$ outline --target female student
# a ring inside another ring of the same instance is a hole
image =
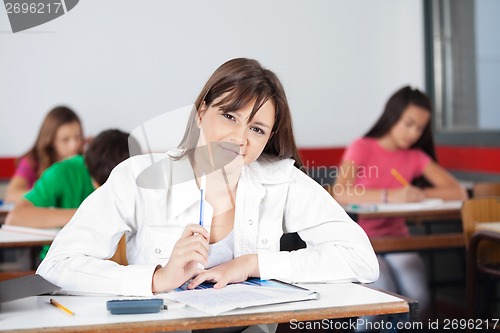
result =
[[[77,115],[70,109],[66,107],[60,106],[51,110],[46,116],[39,131],[38,136],[32,148],[19,159],[15,173],[11,179],[6,192],[6,201],[16,203],[20,202],[26,192],[32,188],[35,182],[46,169],[54,163],[83,152],[83,136],[81,123]]]
[[[450,200],[465,199],[465,193],[457,181],[445,170],[436,163],[431,127],[431,103],[428,97],[419,90],[404,86],[390,97],[380,118],[364,137],[353,142],[345,151],[336,182],[334,196],[340,204],[359,203],[396,202],[417,202],[429,198],[440,198]],[[375,285],[405,295],[419,301],[419,308],[425,312],[429,301],[424,267],[421,259],[417,253],[378,255],[380,267],[380,277]],[[370,237],[389,236],[405,236],[409,234],[404,219],[396,218],[386,219],[360,219],[358,222]],[[407,181],[414,184],[401,185]]]
[[[33,187],[6,217],[5,223],[9,225],[16,225],[37,228],[60,228],[67,224],[80,204],[98,187],[105,182],[114,167],[121,162],[129,157],[129,143],[131,139],[129,134],[116,129],[111,129],[102,132],[93,139],[83,155],[78,155],[53,164],[42,174]],[[39,259],[43,260],[50,246],[43,246]]]
[[[377,261],[366,234],[321,187],[299,169],[301,161],[295,144],[289,107],[282,85],[274,73],[262,67],[257,61],[248,59],[233,59],[220,66],[209,79],[197,99],[183,139],[178,149],[159,155],[133,157],[117,166],[106,183],[88,197],[65,228],[58,234],[47,256],[38,269],[38,273],[66,290],[124,295],[144,295],[171,290],[192,279],[191,288],[206,280],[216,282],[216,288],[251,277],[274,278],[296,282],[333,281],[350,281],[373,282],[378,276]],[[280,238],[284,232],[297,232],[307,244],[307,248],[290,252],[280,252]],[[126,234],[128,266],[121,266],[109,260],[123,234]]]

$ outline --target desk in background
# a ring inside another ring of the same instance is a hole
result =
[[[346,283],[344,284],[309,284],[304,286],[320,293],[322,297],[318,300],[256,307],[231,311],[218,316],[212,316],[189,307],[162,311],[156,314],[128,315],[111,315],[106,309],[106,300],[121,298],[119,297],[53,296],[37,296],[4,303],[0,315],[0,331],[20,330],[37,331],[43,328],[43,332],[94,332],[149,331],[168,331],[192,329],[204,329],[276,323],[287,323],[291,320],[304,321],[347,318],[369,315],[394,314],[412,320],[418,320],[418,306],[415,302],[355,284]],[[76,314],[72,316],[48,304],[50,298],[56,299]]]
[[[0,261],[4,267],[5,265],[3,257],[5,249],[29,249],[30,267],[31,270],[35,270],[38,262],[38,255],[40,252],[42,246],[51,244],[57,231],[52,229],[46,230],[34,230],[34,233],[30,233],[31,228],[16,227],[13,229],[9,229],[10,226],[5,226],[5,225],[0,228]],[[4,273],[0,271],[0,280],[4,279]],[[4,269],[4,271],[12,271],[12,269]],[[21,232],[25,228],[28,232]],[[26,273],[32,272],[30,271]]]
[[[475,227],[475,230],[478,231],[488,231],[495,232],[500,234],[500,222],[484,222],[482,223],[477,223]]]
[[[418,251],[419,252],[426,252],[428,260],[427,267],[430,287],[432,291],[431,295],[433,304],[437,306],[438,296],[438,288],[456,285],[463,289],[465,282],[465,240],[462,228],[461,215],[462,201],[443,201],[435,205],[422,205],[420,208],[418,204],[398,205],[386,204],[382,205],[383,209],[378,209],[371,206],[360,205],[360,209],[351,209],[347,207],[346,211],[352,215],[354,219],[361,218],[405,218],[407,222],[412,222],[424,227],[424,234],[412,234],[404,237],[394,236],[370,238],[373,248],[377,254]],[[442,256],[440,258],[436,256],[436,251],[454,251],[445,255],[453,255],[451,263],[456,263],[455,269],[458,274],[445,274],[446,278],[438,278],[443,272],[437,262],[446,262]],[[444,232],[433,233],[433,227],[437,226],[449,229]]]
[[[405,206],[391,205],[384,205],[382,210],[372,205],[368,206],[360,205],[359,208],[346,207],[346,211],[355,219],[360,218],[405,218],[406,220],[424,224],[427,230],[432,226],[432,224],[451,221],[460,221],[462,201],[445,201],[440,204],[418,208],[418,205],[408,205],[409,209],[400,209]],[[380,237],[371,239],[375,252],[379,253],[413,251],[422,251],[446,249],[465,248],[465,243],[463,233],[461,232],[429,234],[427,231],[425,235],[411,235],[407,237]]]
[[[4,228],[0,228],[0,248],[12,248],[35,247],[39,247],[45,245],[50,245],[55,237],[55,235],[51,236],[52,235],[34,234],[26,233],[17,231],[7,230],[3,227]]]
[[[465,245],[464,237],[462,233],[442,233],[438,234],[423,235],[400,237],[396,236],[390,237],[379,237],[370,239],[372,245],[376,253],[404,252],[407,251],[428,251],[454,249],[464,249]]]
[[[419,206],[418,203],[414,204],[402,204],[360,205],[357,207],[352,207],[356,205],[350,205],[345,207],[346,212],[355,215],[359,218],[388,218],[395,217],[424,222],[427,221],[438,220],[461,219],[461,213],[462,201],[444,201],[434,205],[425,205]]]

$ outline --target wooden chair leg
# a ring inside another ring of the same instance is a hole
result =
[[[477,318],[477,310],[476,312],[478,301],[477,296],[478,288],[477,279],[478,281],[477,258],[477,252],[478,246],[481,240],[481,237],[472,237],[470,241],[469,247],[467,253],[467,268],[466,289],[467,311],[468,318],[473,319]]]

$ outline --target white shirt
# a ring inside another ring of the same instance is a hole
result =
[[[204,268],[210,268],[214,267],[231,260],[234,258],[234,232],[232,231],[225,237],[219,241],[209,245],[208,259],[208,263]]]
[[[198,222],[200,193],[188,159],[172,160],[165,154],[134,156],[114,168],[107,182],[85,200],[69,223],[60,231],[37,271],[44,278],[68,291],[106,293],[121,295],[151,295],[153,273],[157,265],[166,265],[176,242],[187,224]],[[279,160],[261,156],[258,160],[243,168],[239,179],[234,220],[234,257],[249,254],[258,254],[260,277],[264,279],[275,278],[290,282],[343,282],[347,281],[372,282],[378,278],[378,262],[366,234],[322,187],[294,166],[291,159]],[[280,253],[280,238],[284,233],[297,232],[307,245],[306,249]],[[128,266],[121,266],[108,260],[115,252],[118,241],[126,233]],[[212,220],[212,208],[207,203],[204,217],[207,222]]]

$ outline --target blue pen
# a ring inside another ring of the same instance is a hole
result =
[[[200,184],[200,213],[199,224],[200,226],[204,226],[204,203],[205,199],[206,183],[206,177],[204,172],[201,177]]]

